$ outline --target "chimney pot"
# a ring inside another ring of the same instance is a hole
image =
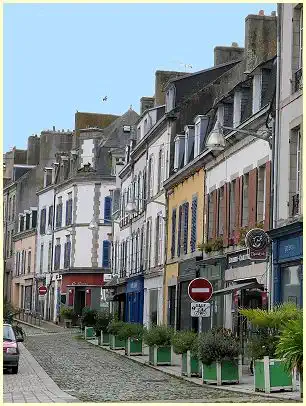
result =
[[[238,43],[236,42],[232,42],[232,47],[238,47]]]
[[[272,11],[271,14],[271,16],[275,17],[276,15],[276,11]]]
[[[264,16],[265,15],[264,10],[260,10],[259,13],[260,16]]]

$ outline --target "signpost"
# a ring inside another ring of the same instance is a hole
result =
[[[206,302],[210,300],[212,296],[213,290],[212,284],[207,279],[203,278],[196,278],[189,283],[188,290],[188,294],[192,301],[191,306],[191,317],[199,317],[199,335],[202,331],[202,317],[212,317],[211,308],[211,304]]]
[[[44,301],[45,300],[47,291],[47,287],[45,286],[40,286],[38,289],[39,295],[39,299],[40,301]]]

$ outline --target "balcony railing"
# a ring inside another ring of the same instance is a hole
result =
[[[300,204],[299,194],[296,194],[292,196],[292,216],[295,216],[299,214]]]
[[[303,84],[302,77],[303,79],[302,72],[302,68],[299,69],[299,70],[295,72],[294,77],[294,88],[295,92],[302,90]]]

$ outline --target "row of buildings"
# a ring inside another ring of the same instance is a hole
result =
[[[4,155],[6,181],[4,189],[5,217],[5,296],[17,306],[42,312],[46,318],[56,321],[61,303],[70,306],[79,314],[84,306],[98,308],[109,306],[123,320],[151,325],[164,323],[179,329],[198,329],[198,319],[191,317],[187,286],[194,277],[206,277],[214,287],[210,317],[202,320],[202,330],[217,325],[233,329],[242,337],[247,332],[236,311],[239,306],[257,307],[291,300],[302,307],[302,48],[303,4],[280,4],[277,15],[266,16],[263,11],[245,18],[245,45],[218,46],[214,50],[214,67],[193,73],[157,71],[155,75],[155,93],[153,97],[141,97],[139,115],[132,110],[120,117],[76,112],[75,129],[71,132],[43,131],[39,137],[30,137],[28,151],[14,150]],[[255,227],[263,228],[270,235],[271,243],[268,259],[254,262],[249,259],[244,242],[245,232]],[[49,287],[46,299],[39,298],[38,289],[42,285]]]

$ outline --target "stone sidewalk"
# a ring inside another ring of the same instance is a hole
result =
[[[78,399],[61,390],[38,363],[21,342],[19,345],[20,351],[19,370],[18,374],[12,374],[6,371],[3,376],[3,403],[71,403],[80,402]]]
[[[231,392],[242,393],[250,395],[255,395],[277,399],[282,402],[287,401],[300,401],[299,384],[297,384],[297,389],[292,392],[275,392],[271,393],[257,392],[254,391],[254,377],[250,375],[243,375],[240,384],[226,385],[219,386],[218,389]],[[173,365],[169,366],[154,366],[149,364],[149,347],[144,346],[144,356],[125,356],[125,350],[113,350],[106,346],[100,347],[102,348],[106,350],[128,358],[138,363],[144,364],[165,373],[191,382],[203,386],[202,379],[197,377],[193,377],[189,378],[181,375],[181,356],[174,353],[173,356]],[[92,344],[98,346],[98,339],[86,340]],[[211,385],[203,384],[206,386],[213,386]]]

